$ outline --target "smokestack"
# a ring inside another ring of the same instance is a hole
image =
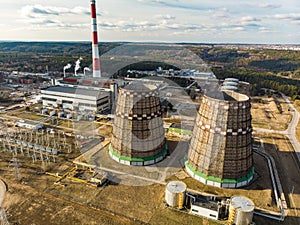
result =
[[[95,0],[91,0],[91,13],[92,31],[92,48],[93,66],[93,77],[101,77],[100,65],[100,61],[98,45],[98,37],[97,28],[96,9],[96,2]]]

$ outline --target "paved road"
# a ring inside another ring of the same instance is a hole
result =
[[[292,145],[293,146],[297,156],[299,163],[300,161],[300,144],[296,136],[296,129],[299,121],[300,115],[300,114],[289,100],[288,97],[283,94],[281,94],[284,99],[288,105],[289,105],[293,112],[293,117],[286,131],[285,130],[285,135],[289,138]]]
[[[276,133],[281,134],[287,136],[291,143],[297,156],[297,158],[300,164],[300,144],[296,136],[296,129],[300,118],[300,114],[289,100],[288,97],[281,93],[282,96],[285,101],[289,106],[292,111],[292,119],[286,130],[282,131],[265,129],[263,128],[255,128],[253,129],[260,132],[271,133]]]

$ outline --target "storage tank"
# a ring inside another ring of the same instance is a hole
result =
[[[239,79],[235,78],[225,78],[225,80],[223,81],[228,82],[232,82],[239,83]]]
[[[241,225],[250,225],[252,222],[254,210],[254,203],[248,198],[240,196],[233,196],[231,199],[229,210],[229,217],[228,221],[230,224]]]
[[[156,86],[151,84],[140,82],[133,82],[121,89],[120,87],[114,117],[112,139],[109,149],[109,154],[111,158],[120,163],[125,165],[144,166],[154,164],[164,159],[167,154],[167,148],[165,136],[165,131],[163,125],[163,121],[161,117],[162,111],[158,90]]]
[[[223,84],[223,86],[236,86],[237,87],[239,83],[237,82],[228,81],[224,81]]]
[[[168,205],[172,207],[182,209],[184,205],[185,194],[187,186],[186,185],[186,184],[180,181],[172,181],[167,184],[165,192],[165,200]]]
[[[221,86],[221,91],[238,91],[238,87],[237,86],[233,86],[225,85],[223,86]]]

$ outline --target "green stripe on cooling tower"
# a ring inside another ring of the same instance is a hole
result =
[[[223,179],[211,176],[207,176],[207,175],[196,170],[187,162],[186,160],[185,165],[193,174],[205,179],[207,181],[211,181],[219,183],[224,183],[231,184],[229,183],[235,184],[243,182],[248,180],[253,177],[254,173],[254,168],[253,166],[250,172],[247,176],[244,176],[240,178],[231,179],[229,178],[225,178]]]
[[[125,156],[123,156],[115,152],[114,151],[112,146],[110,143],[109,148],[109,150],[111,154],[121,160],[132,162],[144,162],[153,160],[157,159],[161,157],[165,157],[167,154],[168,147],[166,143],[164,150],[163,148],[163,151],[156,155],[142,158],[133,158]]]

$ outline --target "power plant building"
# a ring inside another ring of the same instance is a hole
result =
[[[110,108],[110,93],[97,90],[93,90],[82,88],[69,87],[61,86],[52,86],[41,90],[43,106],[47,108],[52,107],[54,108],[59,107],[66,110],[71,110],[86,111],[97,112],[104,109]]]
[[[250,111],[251,107],[250,100],[248,96],[232,91],[208,93],[203,95],[200,107],[197,116],[192,138],[190,144],[188,155],[188,159],[185,163],[185,167],[188,173],[195,179],[205,184],[225,188],[237,188],[249,184],[253,178],[254,172],[252,150],[252,136],[251,115]]]
[[[155,85],[142,83],[143,82],[133,82],[123,88],[120,88],[116,107],[113,126],[112,139],[109,149],[110,156],[116,161],[123,164],[141,166],[154,164],[164,159],[167,153],[167,147],[165,137],[165,133],[163,125],[161,106],[158,89]]]

